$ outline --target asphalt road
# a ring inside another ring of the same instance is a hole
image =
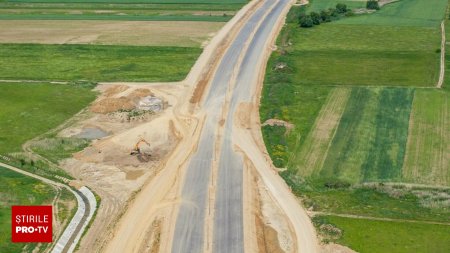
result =
[[[252,39],[241,64],[233,91],[225,126],[224,139],[221,149],[221,154],[219,162],[218,181],[217,186],[216,203],[215,201],[213,252],[223,253],[234,252],[244,252],[243,219],[243,160],[242,156],[234,151],[231,137],[233,129],[235,115],[237,111],[237,107],[240,103],[251,102],[254,84],[258,81],[259,65],[255,64],[259,61],[266,43],[270,38],[270,34],[284,8],[290,1],[280,0],[264,19],[257,30]]]
[[[182,191],[182,201],[177,219],[172,249],[173,253],[187,252],[191,253],[202,252],[205,244],[205,223],[210,189],[212,166],[216,144],[216,138],[220,120],[220,116],[225,106],[229,106],[220,150],[214,220],[213,252],[244,252],[243,223],[243,161],[241,156],[235,153],[232,146],[231,137],[233,122],[233,116],[239,103],[250,101],[252,95],[251,88],[259,71],[254,63],[261,57],[264,47],[277,20],[283,9],[290,2],[286,0],[266,0],[250,18],[243,27],[223,57],[211,85],[203,107],[206,112],[206,121],[200,139],[197,151],[192,157],[186,170],[185,180]],[[231,103],[225,104],[227,91],[232,91]],[[237,77],[234,73],[238,73]]]

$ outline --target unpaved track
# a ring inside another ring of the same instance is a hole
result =
[[[445,57],[446,43],[445,24],[445,20],[441,22],[441,31],[442,35],[441,46],[440,67],[440,73],[438,82],[436,87],[438,88],[442,88],[443,83],[445,74]]]

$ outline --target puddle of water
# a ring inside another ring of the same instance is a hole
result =
[[[100,139],[109,135],[108,133],[98,128],[94,128],[90,127],[91,128],[85,128],[78,134],[74,136],[75,138],[94,139]]]

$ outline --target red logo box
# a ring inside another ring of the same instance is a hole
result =
[[[52,206],[12,206],[12,242],[52,242]]]

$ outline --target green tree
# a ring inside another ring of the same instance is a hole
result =
[[[338,3],[336,6],[336,11],[340,14],[346,13],[348,10],[346,5],[341,3]]]
[[[312,20],[314,25],[320,25],[321,21],[322,21],[321,16],[319,13],[315,12],[312,12],[311,11],[310,16]]]
[[[310,15],[303,15],[302,17],[301,15],[299,22],[301,27],[308,28],[313,27],[314,24],[312,19]]]
[[[366,8],[369,9],[375,10],[379,10],[380,8],[379,4],[377,0],[369,0],[368,2],[367,0]]]

